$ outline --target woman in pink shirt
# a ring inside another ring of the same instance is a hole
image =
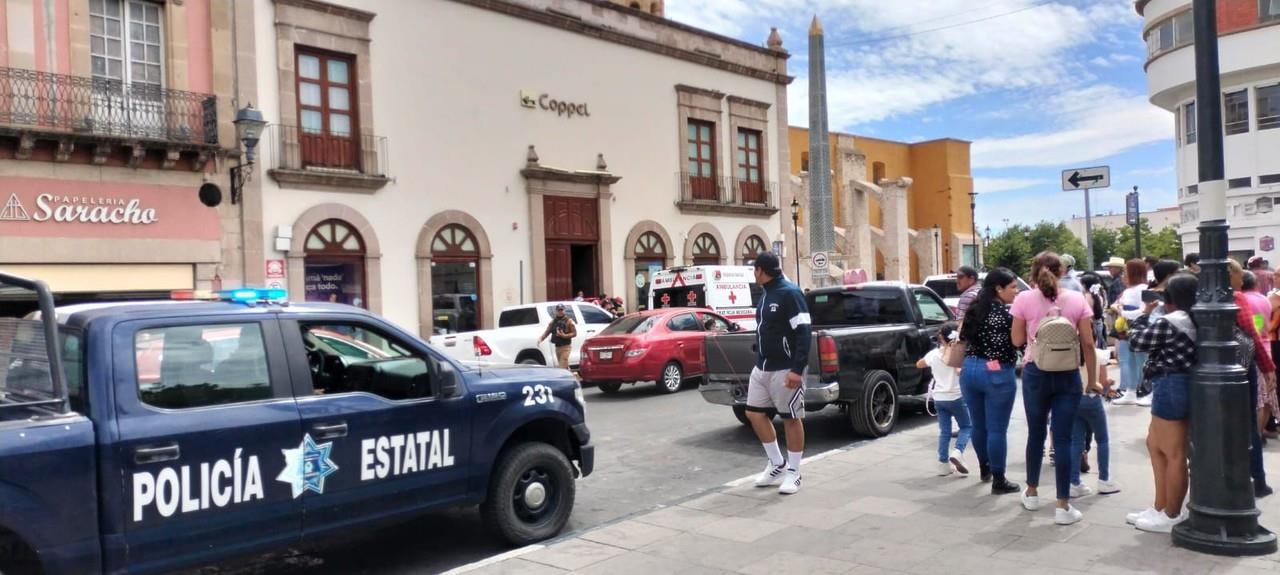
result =
[[[1078,363],[1069,371],[1041,371],[1034,362],[1037,330],[1044,319],[1060,316],[1069,320],[1076,330],[1090,389],[1097,387],[1097,370],[1092,325],[1092,310],[1081,293],[1059,289],[1059,281],[1066,269],[1058,255],[1052,252],[1041,252],[1034,260],[1030,276],[1036,288],[1018,294],[1010,310],[1013,316],[1012,341],[1015,346],[1027,345],[1023,375],[1023,400],[1029,431],[1026,449],[1027,487],[1021,496],[1024,509],[1035,511],[1041,507],[1038,488],[1046,435],[1052,413],[1052,435],[1055,452],[1062,454],[1070,453],[1073,427],[1084,389]],[[1084,515],[1070,505],[1070,465],[1056,465],[1055,470],[1057,508],[1055,512],[1055,524],[1070,525],[1080,521]]]

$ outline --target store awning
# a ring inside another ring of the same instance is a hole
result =
[[[189,264],[0,264],[0,271],[24,277],[45,281],[55,293],[162,291],[185,289],[194,289],[194,267]]]

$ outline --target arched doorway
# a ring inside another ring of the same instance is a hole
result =
[[[708,233],[703,233],[696,238],[693,244],[692,254],[693,260],[693,265],[719,265],[721,260],[720,253],[720,247],[715,237]]]
[[[758,254],[769,250],[763,239],[755,235],[748,236],[742,247],[743,265],[752,265]]]
[[[364,240],[352,225],[340,219],[327,219],[311,228],[304,242],[304,288],[306,301],[324,301],[348,304],[359,307],[368,307],[365,261],[366,249]]]
[[[481,325],[480,274],[480,252],[478,242],[470,230],[460,224],[449,224],[440,229],[433,238],[431,245],[432,323],[434,333],[452,333],[479,330]]]
[[[668,249],[663,240],[658,234],[650,231],[642,234],[635,243],[633,253],[635,260],[634,266],[636,294],[636,309],[643,310],[648,309],[649,290],[652,273],[655,269],[662,269],[667,257]]]

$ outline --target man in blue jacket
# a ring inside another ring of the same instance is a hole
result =
[[[758,255],[754,263],[755,280],[765,289],[756,310],[757,331],[757,361],[750,375],[746,410],[748,418],[769,459],[765,470],[754,482],[757,487],[779,486],[780,494],[795,494],[799,489],[801,481],[800,466],[804,445],[804,376],[809,363],[810,329],[811,321],[804,294],[796,285],[783,278],[779,258],[769,251]],[[771,413],[776,412],[783,417],[788,453],[785,462],[778,445]]]

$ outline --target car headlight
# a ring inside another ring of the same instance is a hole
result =
[[[628,350],[625,354],[627,358],[633,358],[643,356],[647,352],[647,348],[640,348],[638,349],[634,349]]]

